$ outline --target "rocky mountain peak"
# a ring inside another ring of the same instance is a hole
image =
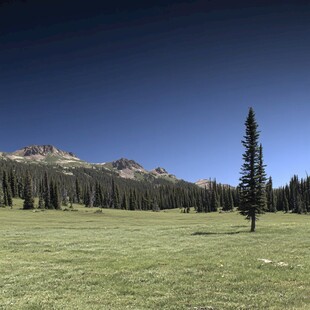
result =
[[[40,156],[55,155],[65,157],[71,157],[78,158],[71,152],[69,152],[63,151],[57,148],[52,145],[32,145],[22,148],[22,149],[12,153],[14,155],[26,157],[36,156]]]
[[[125,158],[121,158],[121,159],[112,162],[113,169],[114,168],[116,168],[118,170],[123,170],[127,169],[134,170],[144,170],[144,168],[139,164],[133,160],[130,160]]]
[[[168,173],[165,169],[161,167],[158,167],[153,170],[152,171],[153,173],[160,174],[158,175],[168,174]]]

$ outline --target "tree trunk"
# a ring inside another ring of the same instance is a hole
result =
[[[249,231],[254,232],[255,232],[255,227],[256,221],[255,223],[256,219],[255,212],[256,211],[252,212],[251,217],[251,230]]]

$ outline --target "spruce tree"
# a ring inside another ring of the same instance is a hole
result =
[[[59,190],[57,182],[54,183],[53,192],[53,199],[52,203],[54,207],[56,210],[60,210],[61,208],[61,201],[60,197]]]
[[[42,196],[40,193],[38,204],[38,209],[44,209],[44,201]]]
[[[23,197],[24,193],[24,179],[21,177],[20,177],[17,184],[18,197],[22,199],[25,197]]]
[[[160,211],[160,210],[156,197],[152,202],[152,211],[156,212]]]
[[[121,207],[123,210],[127,210],[128,209],[127,200],[126,193],[124,193],[123,195],[122,204],[121,202]]]
[[[100,192],[100,184],[97,182],[96,181],[95,188],[95,192],[94,203],[94,207],[100,207],[102,203],[101,201]]]
[[[12,195],[12,197],[16,198],[17,196],[17,182],[14,170],[13,169],[12,167],[9,174],[9,181],[11,189]]]
[[[44,175],[43,188],[43,194],[44,206],[47,210],[48,209],[52,208],[51,204],[50,189],[48,177],[47,173],[46,171]]]
[[[12,207],[13,204],[12,195],[11,187],[9,183],[8,178],[6,171],[3,171],[3,180],[2,184],[4,199],[4,205]]]
[[[267,180],[265,170],[266,165],[264,164],[263,157],[263,148],[261,143],[259,146],[258,171],[257,170],[258,185],[258,190],[257,197],[259,208],[262,212],[266,211],[267,202],[266,193],[266,182]]]
[[[111,208],[119,209],[120,207],[120,202],[119,189],[117,185],[115,183],[114,179],[112,179],[111,197]]]
[[[85,194],[84,201],[85,207],[91,208],[92,207],[93,207],[92,195],[92,191],[91,186],[87,186],[86,191],[85,189]]]
[[[289,187],[287,184],[284,189],[283,196],[283,209],[286,213],[289,212],[290,208],[289,201]]]
[[[262,154],[262,148],[259,144],[259,136],[258,125],[255,119],[255,115],[254,111],[251,107],[250,109],[245,123],[246,131],[242,144],[245,149],[243,156],[243,164],[241,168],[240,186],[239,184],[240,192],[240,201],[239,208],[240,214],[244,216],[251,221],[251,232],[255,231],[257,215],[264,212],[265,198],[265,173]]]
[[[132,211],[136,209],[136,197],[134,192],[131,188],[130,190],[129,199],[129,210],[133,210]]]
[[[75,186],[76,195],[76,199],[77,203],[81,203],[81,190],[78,179],[76,179]]]
[[[62,186],[61,202],[61,204],[64,206],[68,206],[69,202],[69,199],[68,192],[64,184]]]
[[[268,181],[266,185],[267,204],[267,210],[270,212],[275,212],[277,211],[274,194],[273,187],[272,177],[269,177]],[[283,204],[283,201],[282,202]]]
[[[292,212],[300,214],[302,213],[303,206],[302,205],[301,192],[300,183],[299,179],[297,175],[294,175],[291,179],[289,186],[289,197],[290,197],[289,201],[290,207],[289,207]]]
[[[32,180],[29,172],[27,172],[25,180],[24,193],[24,198],[23,209],[25,210],[34,209],[34,202],[32,184]]]
[[[220,204],[216,190],[213,189],[211,195],[211,211],[214,212],[218,211],[219,207],[220,209]]]
[[[1,184],[0,185],[0,207],[3,207],[4,205],[4,199],[3,190]]]

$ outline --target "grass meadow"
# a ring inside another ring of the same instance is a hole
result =
[[[257,233],[249,233],[249,223],[237,213],[184,214],[177,210],[154,212],[126,211],[103,209],[102,214],[98,210],[75,206],[76,211],[20,211],[21,201],[16,200],[13,209],[0,208],[0,309],[180,309],[195,310],[250,309],[310,309],[310,215],[281,214],[264,214],[257,222]]]

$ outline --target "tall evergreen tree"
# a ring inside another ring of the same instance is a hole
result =
[[[269,177],[268,181],[266,185],[267,204],[267,210],[270,212],[276,212],[277,210],[276,206],[274,193],[273,186],[272,177]],[[282,202],[283,204],[283,201]]]
[[[98,181],[95,186],[94,201],[93,205],[95,206],[93,207],[103,207],[104,205],[104,197],[102,188],[100,183]]]
[[[245,123],[246,131],[242,144],[245,149],[243,156],[243,164],[241,168],[240,186],[240,199],[239,210],[241,214],[251,221],[251,232],[255,231],[257,215],[264,212],[265,197],[264,199],[265,191],[265,173],[262,155],[262,148],[259,144],[259,136],[258,125],[255,119],[255,115],[254,111],[251,107],[250,109]]]
[[[44,201],[41,193],[39,196],[38,207],[38,209],[44,209]]]
[[[34,200],[33,195],[32,180],[29,172],[27,172],[25,180],[24,193],[24,198],[23,209],[25,210],[34,209]]]
[[[57,182],[54,182],[53,187],[53,198],[52,203],[54,207],[54,209],[59,210],[61,209],[61,201],[59,192],[59,188]]]
[[[294,175],[291,180],[289,186],[289,194],[290,198],[289,201],[290,207],[289,207],[292,212],[301,214],[302,212],[302,205],[301,192],[301,188],[299,179],[297,175]]]
[[[92,195],[92,191],[91,186],[87,186],[86,190],[84,191],[85,195],[84,200],[85,207],[91,208],[92,207],[93,207]]]
[[[111,206],[109,207],[119,209],[120,207],[120,200],[119,189],[117,185],[115,183],[114,179],[112,179],[112,183],[111,196]]]
[[[22,177],[20,177],[18,181],[17,186],[18,197],[22,199],[25,197],[23,197],[24,193],[24,178]]]
[[[17,182],[15,173],[12,167],[9,174],[9,181],[11,189],[12,195],[12,197],[16,198],[17,196]]]
[[[61,202],[63,206],[68,206],[69,202],[69,198],[68,191],[64,184],[62,186]]]
[[[121,209],[126,210],[128,209],[127,201],[126,192],[125,194],[124,192],[122,201],[121,205]]]
[[[46,171],[44,175],[43,188],[43,194],[44,206],[47,210],[48,209],[52,208],[51,204],[50,189],[48,176]]]
[[[285,212],[289,212],[290,208],[289,201],[289,194],[290,190],[288,185],[286,185],[283,192],[283,208]]]
[[[43,192],[44,185],[43,184],[43,180],[42,180],[39,185],[38,198],[39,198],[38,203],[38,209],[44,209],[44,205]]]
[[[77,202],[76,200],[77,203],[81,203],[81,190],[80,185],[77,177],[75,183],[76,198]]]
[[[1,184],[0,185],[0,207],[3,207],[4,205],[4,199],[3,190]]]
[[[267,204],[266,199],[266,182],[267,180],[265,170],[266,165],[264,164],[263,157],[263,148],[261,143],[259,146],[259,153],[257,173],[258,183],[258,188],[257,197],[259,208],[262,214],[266,209]]]
[[[215,189],[213,189],[211,193],[211,211],[216,212],[220,208],[220,204],[217,193]]]
[[[234,206],[232,194],[230,187],[226,188],[223,187],[223,192],[224,200],[223,211],[226,211],[233,210]]]
[[[94,204],[94,207],[101,207],[102,202],[101,204],[100,191],[100,184],[97,182],[96,181],[95,188],[94,202],[93,206]]]
[[[61,208],[61,201],[58,184],[57,183],[56,181],[51,180],[49,188],[50,188],[50,208],[53,209],[60,210]]]
[[[4,199],[4,205],[12,207],[13,204],[12,195],[11,187],[8,180],[8,176],[6,172],[7,171],[3,171],[3,180],[2,184]]]
[[[130,188],[129,199],[129,210],[133,210],[132,211],[136,209],[137,205],[135,192],[131,189]]]
[[[47,208],[51,209],[55,209],[54,203],[55,199],[54,187],[54,183],[53,180],[51,180],[49,186],[49,194],[50,200],[49,207]]]

